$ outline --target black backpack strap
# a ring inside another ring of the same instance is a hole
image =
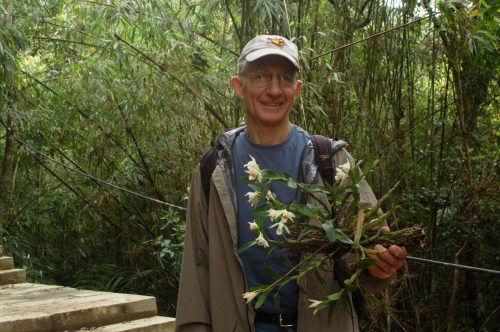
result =
[[[312,140],[315,152],[315,160],[320,174],[324,181],[332,185],[334,181],[335,167],[332,157],[341,149],[347,145],[347,142],[340,140],[333,140],[321,135],[313,135]],[[366,312],[365,305],[365,301],[362,293],[358,290],[351,292],[352,304],[357,315],[360,319],[365,316]],[[334,277],[341,286],[342,288],[344,285],[344,280],[348,278],[348,276],[343,274],[335,263],[334,273]]]
[[[203,156],[200,162],[200,170],[203,189],[204,194],[207,204],[209,200],[210,188],[210,183],[213,172],[216,166],[217,157],[218,153],[218,149],[215,147],[210,148]]]
[[[315,152],[315,160],[318,167],[319,172],[324,181],[332,185],[334,180],[335,168],[332,159],[335,154],[341,149],[346,146],[347,146],[347,142],[340,140],[333,140],[324,136],[320,135],[312,135],[312,141]]]

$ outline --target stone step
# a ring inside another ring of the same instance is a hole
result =
[[[0,256],[0,270],[6,270],[13,269],[14,267],[14,262],[12,257],[4,256]]]
[[[26,283],[8,285],[0,286],[0,331],[30,332],[47,331],[62,331],[66,330],[73,331],[87,327],[87,329],[94,327],[109,325],[157,316],[156,302],[154,297],[104,292],[99,292],[56,286],[50,286]]]
[[[11,269],[7,270],[0,270],[0,285],[4,285],[22,283],[26,282],[26,270],[24,269]]]
[[[169,317],[156,316],[148,318],[140,319],[131,321],[94,328],[85,328],[77,331],[85,331],[114,332],[174,332],[175,328],[175,319]]]

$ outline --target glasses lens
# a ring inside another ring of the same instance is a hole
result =
[[[265,86],[269,84],[271,82],[272,78],[272,74],[269,72],[261,70],[253,72],[252,72],[251,76],[252,80],[253,83],[258,86]]]
[[[295,82],[295,75],[292,73],[288,73],[274,74],[270,72],[263,70],[258,70],[251,73],[250,77],[253,84],[260,87],[266,86],[270,84],[272,80],[274,75],[277,77],[281,87],[290,87],[294,86]]]
[[[295,75],[293,74],[287,73],[283,73],[278,76],[280,79],[281,86],[286,87],[290,87],[294,85],[295,83]]]

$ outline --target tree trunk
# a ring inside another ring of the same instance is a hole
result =
[[[8,116],[6,126],[7,133],[6,135],[4,153],[0,181],[0,246],[3,246],[4,225],[6,220],[9,195],[8,194],[12,185],[13,180],[12,161],[15,147],[14,134],[15,130],[13,117],[12,116],[14,108],[12,104],[12,100],[7,100],[8,110]],[[7,0],[6,7],[6,15],[4,21],[5,25],[12,25],[13,20],[12,16],[13,10],[12,0]],[[7,95],[13,95],[8,93]]]

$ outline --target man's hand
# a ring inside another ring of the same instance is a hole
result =
[[[392,245],[387,249],[381,245],[376,245],[372,248],[380,253],[378,254],[368,254],[369,259],[370,258],[378,260],[376,263],[368,267],[368,272],[373,276],[377,278],[385,280],[393,276],[404,264],[407,253],[405,249],[396,245]],[[383,226],[381,229],[382,233],[386,233],[390,232],[389,226]]]

